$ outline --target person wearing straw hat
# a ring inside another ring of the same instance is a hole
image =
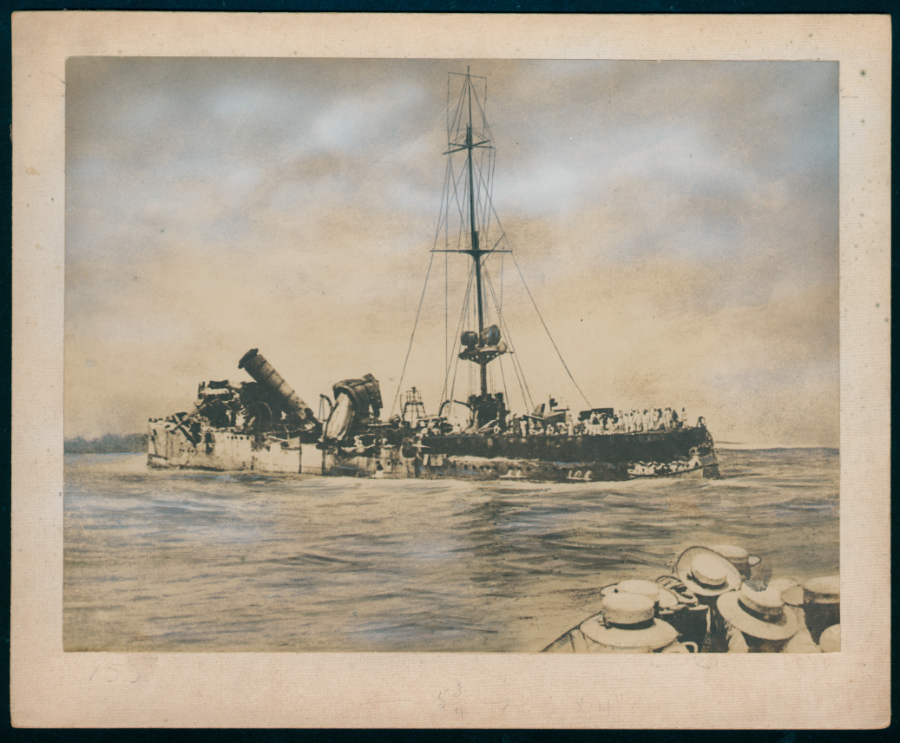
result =
[[[757,653],[804,652],[800,649],[787,647],[800,630],[801,624],[793,608],[786,605],[776,591],[755,591],[745,584],[740,589],[723,594],[717,600],[718,609],[727,624],[728,653]],[[805,652],[817,652],[818,648],[814,645]]]
[[[735,566],[720,554],[706,547],[694,546],[684,551],[676,561],[675,572],[677,576],[697,598],[699,603],[709,607],[709,621],[706,638],[703,647],[703,652],[727,652],[727,643],[724,622],[717,608],[717,600],[722,594],[738,589],[742,583],[740,574]]]
[[[697,596],[678,578],[673,575],[662,575],[655,580],[661,587],[674,595],[678,601],[678,605],[674,610],[661,609],[659,617],[671,624],[677,629],[682,642],[691,642],[700,647],[706,643],[710,625],[710,608],[699,601]]]
[[[666,608],[662,611],[671,613],[671,607],[677,606],[679,600],[671,592],[653,582],[644,580],[627,580],[601,589],[601,593],[604,597],[603,610],[568,632],[546,647],[542,652],[560,653],[575,652],[625,652],[622,648],[610,648],[585,635],[583,629],[585,624],[589,633],[594,622],[604,626],[621,627],[631,632],[627,646],[629,652],[643,652],[690,653],[688,645],[693,645],[693,652],[697,652],[697,643],[677,643],[678,633],[676,629],[672,640],[665,647],[645,649],[631,641],[640,636],[633,633],[640,630],[634,617],[623,611],[622,597],[635,597],[649,599],[653,604],[653,612],[649,619],[660,619],[660,599]],[[668,623],[661,619],[657,631],[661,632],[662,639],[668,639],[671,633],[666,634]],[[647,618],[643,617],[640,621],[646,622]],[[631,599],[625,599],[626,603]]]
[[[840,580],[838,575],[832,575],[813,579],[805,582],[803,586],[803,608],[806,624],[814,641],[818,643],[823,632],[827,628],[840,623]]]
[[[667,580],[678,582],[671,576],[663,576],[655,582],[647,580],[627,580],[602,588],[601,593],[604,597],[620,593],[643,595],[654,601],[656,618],[670,624],[677,630],[680,642],[698,648],[705,640],[708,621],[708,608],[701,606],[693,594],[678,593],[668,587]],[[687,652],[686,648],[678,652]]]
[[[808,644],[820,644],[820,637],[824,630],[840,622],[840,596],[839,575],[815,578],[802,584],[788,578],[780,578],[770,581],[767,590],[776,591],[787,605],[793,606],[802,626],[801,632],[797,635],[808,637]],[[797,652],[817,652],[814,650],[801,650]],[[796,645],[800,637],[790,644]]]
[[[767,586],[767,590],[775,591],[787,605],[797,608],[802,608],[804,598],[802,585],[790,578],[782,577],[771,580]]]
[[[754,555],[750,555],[748,551],[741,547],[733,545],[716,545],[709,548],[724,557],[736,567],[742,578],[745,580],[751,577],[751,573],[753,568],[760,564],[761,558]]]
[[[601,588],[601,595],[605,598],[614,594],[626,593],[646,596],[654,602],[658,617],[660,611],[672,610],[676,609],[679,603],[676,595],[652,580],[630,579]]]
[[[841,647],[840,630],[840,624],[825,629],[820,636],[819,643],[822,652],[827,653],[836,652],[840,652]]]
[[[742,583],[741,576],[733,564],[717,552],[706,547],[694,546],[684,551],[676,561],[675,572],[679,579],[700,599],[714,599],[726,592],[736,590]]]
[[[687,652],[677,641],[678,633],[671,625],[654,617],[656,606],[652,599],[644,595],[625,593],[610,593],[604,600],[602,613],[594,616],[582,623],[578,629],[588,643],[587,652],[604,653],[642,653],[665,652]]]

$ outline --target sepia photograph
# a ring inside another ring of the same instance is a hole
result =
[[[67,61],[64,642],[65,650],[818,652],[839,650],[839,502],[838,65],[834,62],[767,62],[72,58]]]
[[[445,727],[754,728],[879,727],[889,723],[890,19],[868,16],[502,16],[84,13],[18,13],[13,24],[13,368],[11,700],[14,725],[25,727]]]

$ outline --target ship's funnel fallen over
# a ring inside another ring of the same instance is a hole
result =
[[[345,393],[340,393],[337,397],[333,408],[325,426],[323,437],[326,440],[330,440],[339,441],[345,438],[353,421],[354,417],[353,402],[349,395]]]
[[[252,378],[259,384],[277,395],[282,408],[285,413],[296,416],[301,420],[315,420],[312,411],[306,404],[258,351],[258,349],[251,349],[240,360],[238,368],[245,369]]]
[[[367,374],[361,379],[344,380],[332,386],[335,397],[335,403],[325,427],[323,438],[327,440],[343,440],[350,431],[353,423],[371,413],[372,418],[378,419],[382,406],[379,383],[371,374]]]

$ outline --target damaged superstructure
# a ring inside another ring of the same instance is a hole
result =
[[[253,348],[239,361],[239,368],[245,369],[254,381],[234,384],[226,380],[200,383],[193,411],[177,413],[162,419],[151,419],[149,423],[148,464],[158,467],[185,467],[218,470],[257,470],[267,472],[301,472],[303,452],[313,455],[323,427],[306,404],[257,350]]]
[[[148,464],[157,467],[179,467],[203,469],[292,473],[327,474],[326,467],[342,467],[341,445],[368,432],[377,421],[382,405],[378,381],[369,373],[361,379],[343,380],[333,386],[334,400],[322,395],[330,411],[324,424],[257,349],[251,349],[241,359],[237,367],[246,371],[254,380],[233,384],[226,380],[201,383],[193,410],[149,421]]]
[[[257,349],[250,350],[238,363],[254,380],[234,384],[226,380],[201,383],[193,410],[149,421],[148,462],[151,466],[272,473],[300,473],[352,477],[492,479],[582,482],[680,474],[701,469],[707,477],[718,475],[712,440],[704,425],[631,432],[604,431],[589,422],[612,412],[611,408],[580,411],[578,419],[567,410],[543,404],[528,416],[508,416],[501,395],[474,396],[462,404],[470,413],[464,423],[453,423],[442,413],[429,417],[415,388],[407,394],[402,414],[381,421],[382,399],[378,382],[371,374],[332,385],[333,398],[321,395],[327,414],[323,423]]]

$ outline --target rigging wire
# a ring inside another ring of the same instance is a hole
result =
[[[447,366],[449,353],[448,348],[449,344],[448,331],[448,315],[449,311],[448,304],[448,275],[449,267],[448,258],[449,254],[445,254],[445,356],[445,367]],[[433,245],[432,252],[436,249],[440,239],[442,226],[444,229],[444,241],[448,244],[449,213],[442,209],[438,219]],[[448,158],[442,190],[442,202],[448,199],[449,191],[449,184],[452,176],[451,163],[450,159]]]
[[[406,356],[401,373],[396,394],[391,409],[390,418],[393,414],[402,388],[402,384],[411,350],[423,303],[430,273],[433,264],[434,254],[432,251],[431,257],[426,275],[422,293],[415,320]]]
[[[465,321],[469,305],[474,274],[474,265],[469,270],[469,274],[462,312],[461,312],[456,335],[460,335]],[[449,398],[446,395],[448,382],[450,375],[450,365],[447,366],[442,395],[443,399],[452,399],[455,388],[456,370],[458,368],[459,358],[457,354],[453,366],[454,371],[453,382]]]
[[[453,178],[452,173],[452,155],[448,159],[451,164],[451,179],[453,183],[453,193],[454,199],[460,218],[459,223],[460,227],[457,236],[457,246],[461,246],[463,232],[465,228],[465,223],[466,219],[463,206],[459,194],[459,183],[463,178],[465,174],[464,169],[460,173],[459,178]],[[448,193],[447,215],[447,219],[449,223],[449,216],[450,206]],[[467,185],[464,185],[462,198],[464,199],[467,192]]]
[[[492,196],[493,182],[493,176],[496,160],[496,151],[492,146],[487,153],[487,176],[485,180],[485,186],[488,196],[485,206],[483,219],[486,226],[485,243],[490,245],[490,230],[492,222],[490,218],[490,204]]]
[[[515,253],[511,253],[515,265],[517,269],[523,284],[535,310],[560,360],[570,379],[587,404],[590,409],[592,405],[575,380],[564,360],[549,330],[525,281],[524,277],[515,257]]]
[[[500,284],[500,301],[499,306],[498,313],[502,314],[503,301],[504,293],[504,276],[505,258],[505,254],[501,254]]]
[[[448,228],[449,213],[442,208],[438,218],[438,222],[435,235],[434,245],[436,245],[440,237],[441,228],[444,227],[445,236]],[[452,176],[452,171],[449,160],[445,169],[445,174],[442,189],[442,199],[447,198],[449,193],[449,183]]]
[[[482,162],[476,163],[478,172],[479,183],[484,186],[487,196],[485,200],[485,210],[493,214],[501,233],[497,241],[498,246],[502,240],[509,246],[509,241],[497,212],[490,197],[490,189],[493,179],[496,157],[489,157],[490,170],[486,179]],[[549,330],[528,287],[514,254],[510,250],[515,265],[531,302],[569,378],[589,407],[591,403],[575,380]],[[498,314],[511,344],[508,328],[501,314],[502,306],[503,284],[502,278],[503,266],[503,256],[501,256],[501,299],[498,304],[491,283],[490,288],[498,309]],[[475,100],[481,115],[487,138],[492,140],[492,133],[486,117],[484,109],[476,96]],[[489,214],[483,218],[485,225],[490,225]],[[518,368],[524,376],[524,370],[518,361]],[[491,146],[490,150],[492,155],[497,151]],[[527,390],[527,381],[524,386]]]
[[[467,187],[463,187],[462,200],[459,193],[459,182],[465,176],[465,169],[461,170],[458,178],[454,177],[452,165],[453,159],[452,153],[448,153],[448,166],[451,172],[451,180],[453,184],[453,199],[459,213],[459,232],[457,236],[457,246],[461,244],[463,231],[465,227],[465,213],[462,201],[463,201],[467,192]],[[463,102],[465,98],[465,86],[462,86],[456,105],[452,122],[448,119],[448,125],[447,138],[450,149],[459,145],[452,140],[454,132],[458,135],[464,107]],[[448,191],[446,214],[449,223],[450,202]],[[448,103],[450,95],[450,84],[448,75]]]
[[[446,112],[447,136],[449,142],[451,128],[450,121],[450,116],[451,84],[451,79],[448,74],[447,87],[447,106],[445,110]]]
[[[444,253],[445,261],[445,333],[445,369],[449,367],[449,280],[449,253]]]
[[[511,350],[512,363],[513,369],[516,374],[523,400],[526,410],[534,410],[534,405],[521,363],[518,359],[512,337],[504,317],[502,314],[498,314],[502,328]],[[496,306],[496,294],[489,273],[485,270],[486,282]]]
[[[483,235],[483,244],[490,244],[490,226],[491,224],[490,215],[492,184],[491,171],[493,167],[495,150],[491,147],[482,152],[479,160],[474,163],[477,170],[479,184],[483,186],[484,194],[483,204],[480,197],[481,189],[479,189],[478,209],[481,220]],[[485,177],[485,171],[487,171],[487,177]],[[487,160],[486,167],[484,161]]]
[[[509,401],[509,396],[507,386],[505,379],[505,375],[503,367],[503,358],[501,355],[498,360],[499,364],[500,371],[502,384],[503,388],[504,396]]]
[[[452,157],[448,157],[444,180],[443,195],[447,197],[448,207],[446,211],[442,209],[438,220],[434,242],[435,248],[438,243],[442,225],[444,226],[445,242],[449,244],[449,184],[453,182],[454,196],[457,196],[457,181],[453,176]],[[408,348],[390,413],[392,417],[400,395],[405,374],[421,312],[434,258],[434,248],[431,255]],[[448,311],[447,296],[448,278],[446,256],[445,254],[445,366],[449,368],[448,357]],[[448,142],[451,138],[450,99],[450,80],[448,76],[448,102],[445,110]],[[460,94],[453,120],[457,120],[461,114],[462,93]]]

